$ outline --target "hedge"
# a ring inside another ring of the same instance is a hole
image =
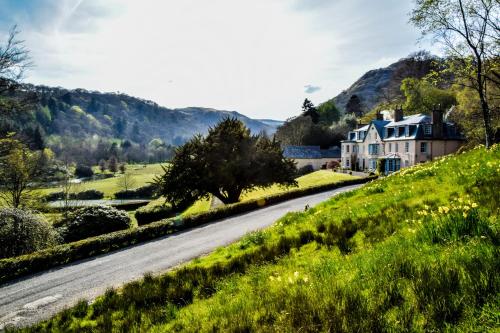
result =
[[[155,184],[150,184],[138,188],[126,190],[119,191],[114,194],[115,199],[137,199],[152,198],[156,196],[156,193],[159,187]]]
[[[69,197],[70,200],[98,200],[103,198],[104,197],[104,193],[100,191],[93,189],[83,191],[74,193],[69,193],[68,197]],[[46,201],[51,201],[64,200],[64,192],[60,191],[61,192],[55,192],[48,194],[45,198]]]
[[[174,232],[187,229],[220,219],[243,213],[288,200],[345,186],[365,183],[374,180],[376,176],[343,181],[335,183],[299,189],[255,200],[229,205],[203,213],[179,218],[175,217],[158,221],[138,228],[115,232],[62,245],[17,257],[0,260],[0,284],[18,277],[34,273],[89,257],[106,253],[173,233]]]
[[[173,216],[173,211],[171,206],[168,204],[163,205],[159,205],[151,207],[145,206],[138,209],[135,213],[135,217],[139,226],[153,222]]]

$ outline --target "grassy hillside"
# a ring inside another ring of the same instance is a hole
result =
[[[111,290],[90,305],[84,302],[27,331],[151,331],[155,332],[176,331],[198,332],[219,331],[333,331],[356,332],[385,331],[484,331],[500,329],[500,284],[499,231],[500,145],[486,151],[482,147],[466,153],[413,167],[367,185],[358,190],[340,195],[305,212],[288,214],[268,229],[248,235],[240,241],[194,261],[176,270],[157,277],[147,276],[142,280],[128,284],[119,290]]]

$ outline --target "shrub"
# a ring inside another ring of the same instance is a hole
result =
[[[59,232],[66,242],[75,241],[116,231],[130,228],[132,225],[131,221],[127,213],[108,206],[93,206],[81,208],[71,213],[57,224]]]
[[[133,199],[152,198],[156,196],[156,193],[158,188],[156,184],[150,184],[137,188],[128,190],[124,190],[116,192],[113,196],[117,199]]]
[[[77,165],[76,169],[75,170],[75,176],[79,178],[85,178],[92,177],[94,173],[93,172],[92,168],[90,166],[82,165]]]
[[[104,193],[100,191],[94,189],[90,189],[88,190],[87,190],[75,193],[72,193],[69,195],[70,199],[77,200],[96,200],[101,199],[104,197]]]
[[[167,204],[151,206],[145,206],[138,209],[135,213],[135,217],[137,221],[138,225],[142,225],[146,224],[166,218],[171,217],[173,212],[171,205]]]
[[[42,216],[32,214],[31,212],[19,209],[5,208],[0,210],[0,258],[11,257],[29,253],[59,244],[60,238],[56,231],[44,220]]]
[[[69,199],[74,200],[96,200],[101,199],[104,197],[104,193],[100,191],[94,189],[91,189],[80,192],[74,193],[70,193],[69,195]],[[64,196],[65,196],[64,192],[60,191],[61,192],[54,192],[49,194],[45,196],[45,200],[47,201],[51,201],[64,200]]]
[[[340,167],[340,163],[338,161],[334,160],[327,162],[327,169],[335,169]]]
[[[301,176],[314,172],[314,170],[313,166],[309,164],[302,167],[297,170],[297,176]]]
[[[64,198],[64,192],[60,191],[61,192],[55,192],[49,193],[49,194],[45,196],[45,200],[50,202],[51,201],[63,200]]]

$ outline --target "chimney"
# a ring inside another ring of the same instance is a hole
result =
[[[439,139],[443,138],[443,113],[441,109],[441,107],[438,103],[438,105],[433,107],[432,114],[431,113],[432,132],[433,138]]]
[[[383,118],[383,114],[381,112],[377,112],[376,116],[376,120],[384,120]]]
[[[403,120],[403,111],[402,106],[396,106],[396,108],[394,112],[394,120],[395,122],[399,122],[399,121]]]

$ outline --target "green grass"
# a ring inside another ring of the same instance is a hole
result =
[[[111,178],[90,181],[84,182],[74,186],[79,191],[94,189],[104,193],[105,198],[113,198],[113,194],[123,189],[119,185],[119,178],[123,176],[118,172]],[[163,172],[160,164],[148,164],[144,165],[140,164],[141,165],[127,165],[127,173],[129,171],[135,184],[133,187],[140,187],[152,182],[155,176],[162,174]],[[62,190],[58,187],[40,189],[40,194],[45,195],[52,192],[56,192]]]
[[[343,180],[358,178],[347,174],[336,173],[330,170],[319,170],[303,176],[297,178],[298,188],[302,188],[321,185],[333,183]],[[268,188],[252,190],[252,191],[243,194],[240,201],[244,201],[256,199],[275,194],[285,192],[290,189],[288,188],[281,187],[277,185],[274,185]]]
[[[109,290],[90,305],[83,301],[52,318],[25,331],[70,332],[74,331],[111,332],[166,332],[170,331],[203,332],[223,331],[234,332],[262,331],[297,332],[445,331],[468,332],[498,331],[500,327],[500,269],[499,232],[500,144],[487,151],[481,148],[459,155],[416,166],[368,184],[357,190],[339,195],[305,212],[287,214],[271,227],[248,235],[239,241],[158,277],[147,275],[144,279],[127,284],[118,290]]]

